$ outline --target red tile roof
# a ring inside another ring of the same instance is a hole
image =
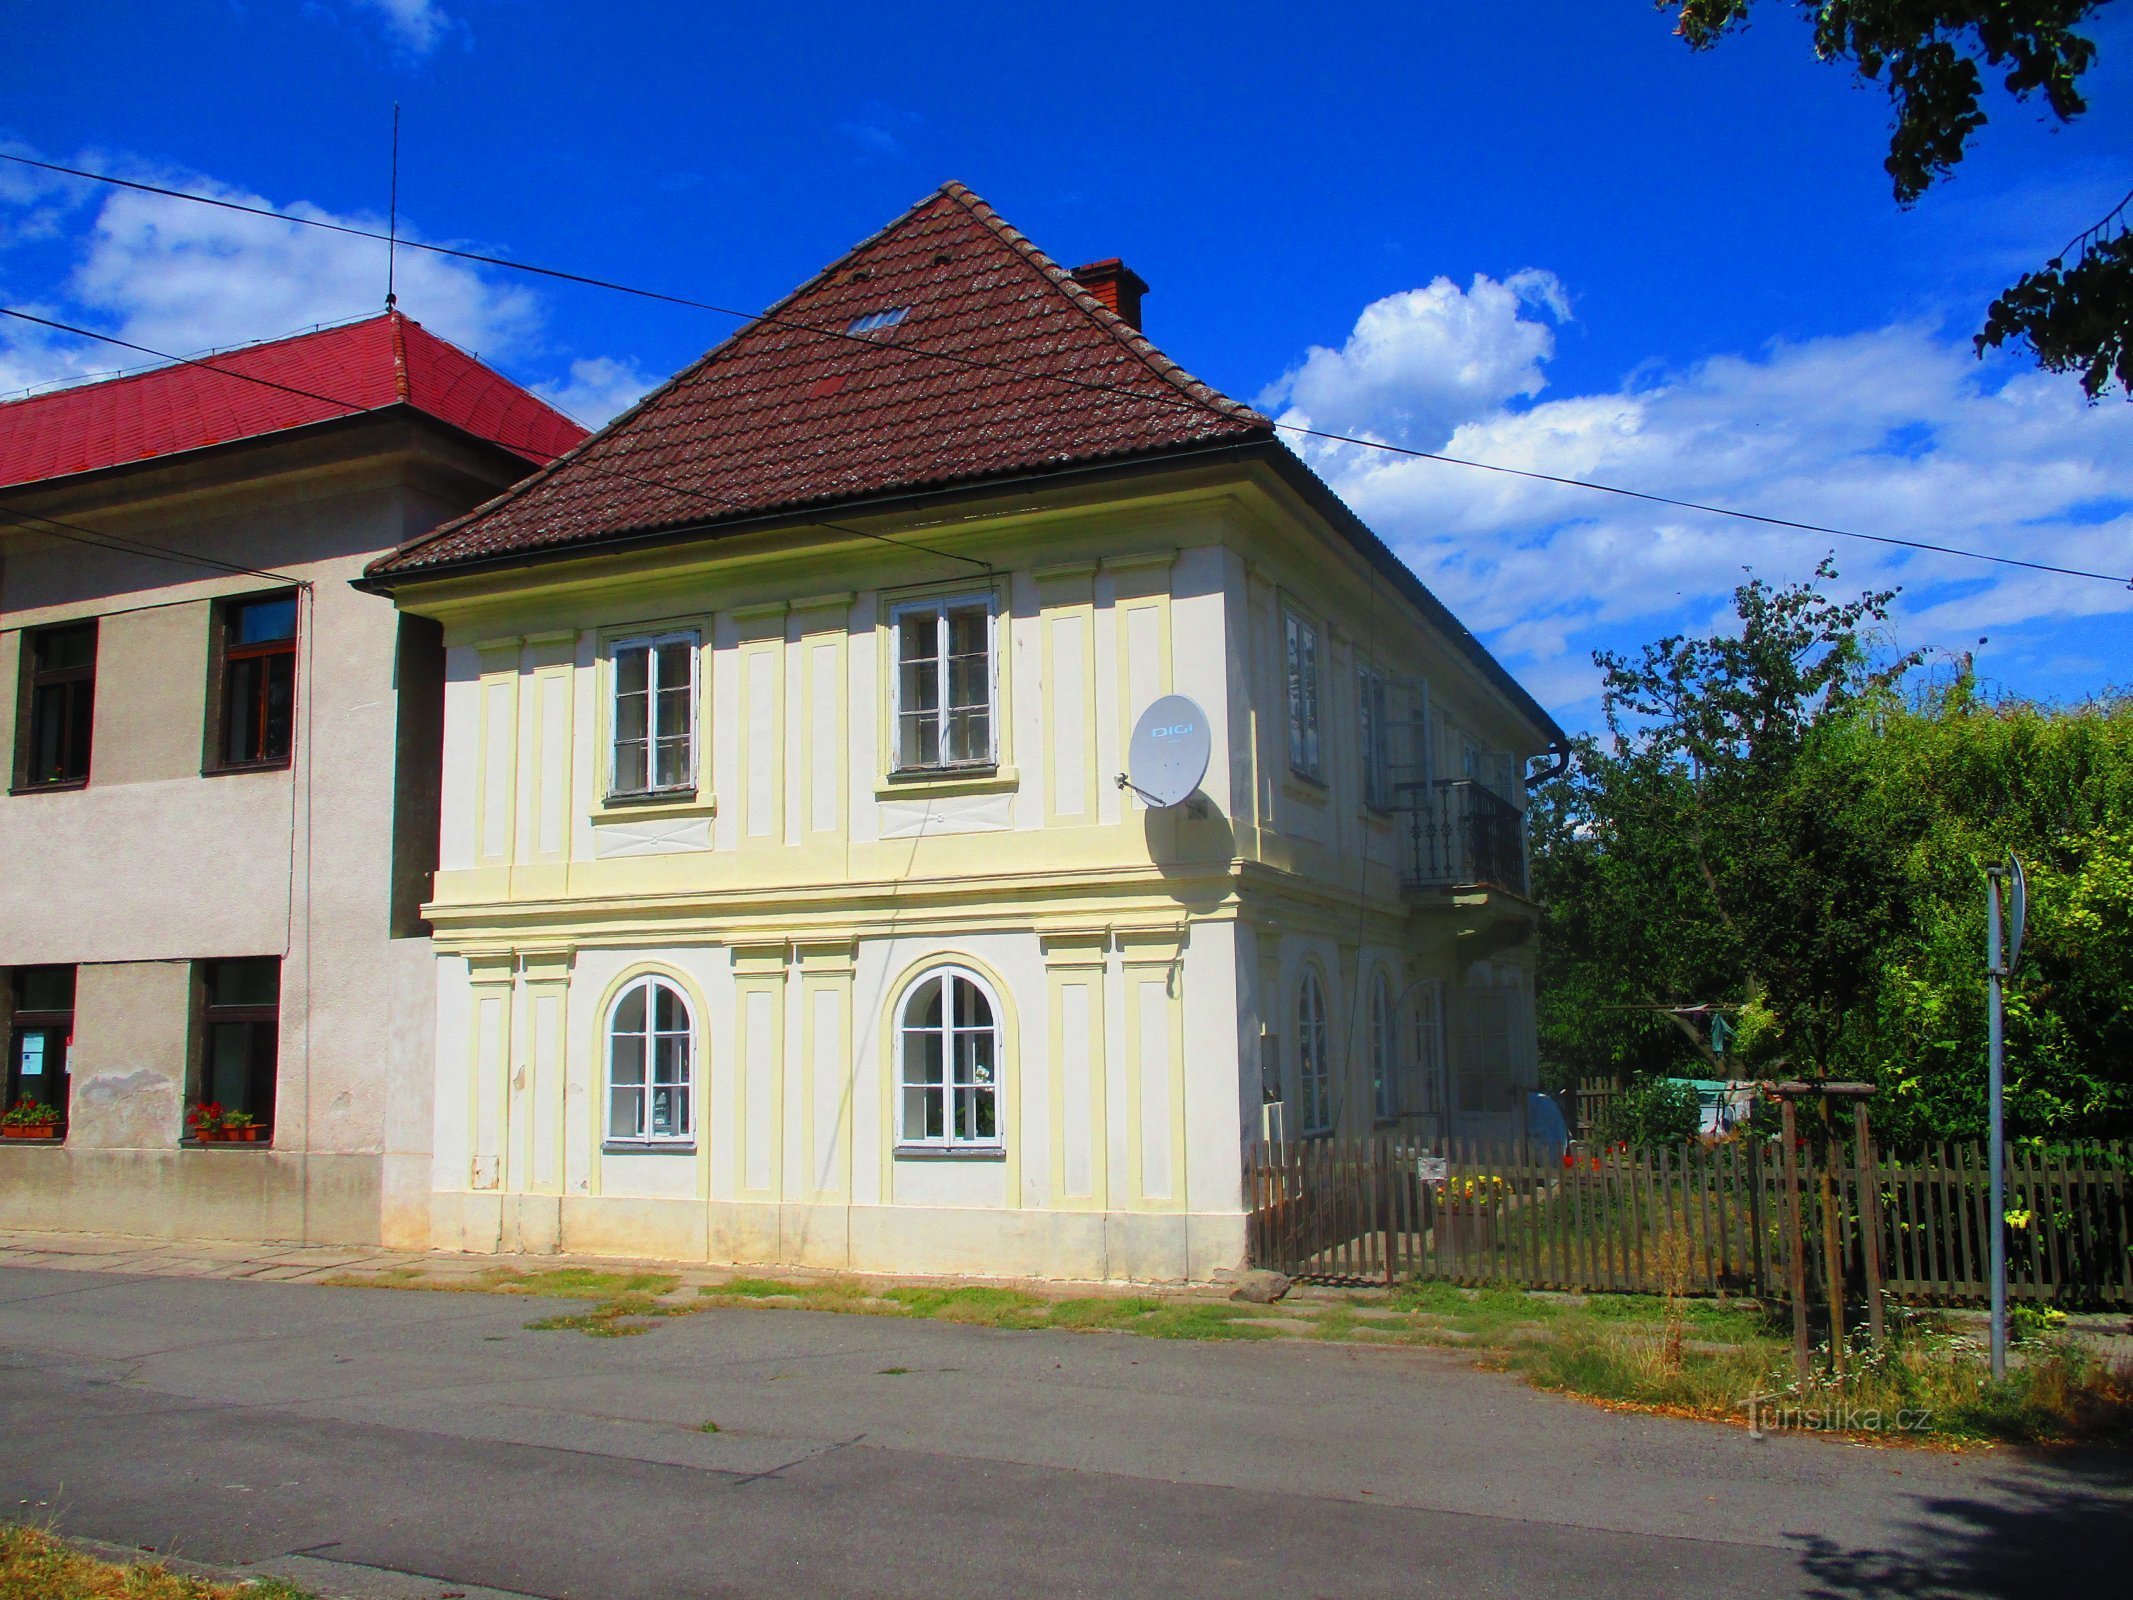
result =
[[[601,539],[1064,467],[1272,437],[1268,419],[1190,377],[964,186],[951,182],[813,278],[552,467],[371,566],[384,578],[597,542]],[[903,310],[906,315],[862,338],[847,334],[862,319]]]
[[[587,437],[584,429],[509,380],[396,311],[360,321],[214,354],[195,364],[175,364],[0,404],[0,487],[36,482],[142,461],[402,404],[492,442],[535,463],[548,463]]]

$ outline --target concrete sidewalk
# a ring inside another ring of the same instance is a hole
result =
[[[545,1271],[568,1268],[657,1273],[675,1277],[682,1292],[718,1283],[741,1273],[796,1280],[863,1276],[796,1267],[768,1268],[613,1257],[408,1251],[366,1246],[271,1244],[191,1240],[171,1241],[112,1235],[0,1231],[0,1266],[121,1273],[141,1276],[319,1282],[347,1273],[367,1274],[397,1268],[420,1268],[425,1277],[449,1284],[457,1279],[471,1283],[496,1270]],[[985,1279],[901,1275],[881,1282],[957,1284],[979,1281],[1028,1286],[1051,1292],[1128,1292],[1122,1284],[1083,1284],[1068,1280]],[[1227,1298],[1227,1287],[1164,1285],[1161,1292]]]

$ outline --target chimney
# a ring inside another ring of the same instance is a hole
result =
[[[1094,297],[1137,331],[1142,327],[1141,306],[1142,299],[1149,286],[1117,257],[1074,268],[1070,275]]]

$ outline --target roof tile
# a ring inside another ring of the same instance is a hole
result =
[[[0,487],[38,482],[259,436],[403,403],[539,464],[551,461],[586,438],[585,430],[524,389],[396,311],[375,317],[0,404]]]
[[[1210,444],[1271,437],[1269,420],[1188,375],[965,187],[951,182],[820,273],[547,470],[373,564],[372,573],[390,577],[593,543],[609,538]],[[858,318],[909,307],[901,322],[859,337],[845,332]]]

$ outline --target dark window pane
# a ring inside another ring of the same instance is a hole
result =
[[[907,664],[920,661],[931,662],[937,658],[937,619],[932,612],[914,612],[905,614],[899,621],[899,660]]]
[[[209,1006],[274,1007],[278,1002],[279,962],[275,957],[218,961],[208,964],[206,983]]]
[[[247,1023],[213,1024],[208,1031],[206,1058],[203,1063],[202,1099],[219,1103],[226,1109],[249,1109],[251,1024]]]
[[[238,645],[256,644],[295,639],[298,602],[293,594],[239,604],[233,608],[230,629],[231,643]]]
[[[907,1006],[907,1025],[938,1030],[942,1019],[942,989],[945,979],[936,977],[927,980],[913,995]]]
[[[687,1013],[678,991],[662,983],[652,986],[655,999],[654,1014],[654,1027],[660,1033],[675,1033],[687,1029]]]
[[[229,663],[226,675],[224,711],[224,761],[233,764],[242,764],[256,759],[261,740],[264,661],[260,658],[248,658]]]
[[[648,751],[645,742],[639,741],[618,743],[615,754],[616,766],[614,788],[618,795],[639,794],[648,790]]]
[[[287,759],[293,746],[293,719],[295,658],[293,652],[268,657],[266,663],[266,709],[260,760]]]
[[[94,623],[42,630],[31,637],[32,671],[42,673],[93,668],[97,635]]]
[[[617,1086],[638,1086],[644,1082],[644,1041],[641,1035],[618,1033],[613,1040],[611,1052],[611,1080]]]
[[[659,649],[657,666],[658,686],[662,691],[680,690],[685,694],[691,682],[691,650],[679,641],[665,644]]]
[[[88,778],[93,721],[94,673],[97,633],[95,623],[42,630],[27,637],[24,661],[28,692],[21,758],[26,782],[33,784],[79,782]]]
[[[653,1083],[661,1085],[680,1085],[686,1083],[688,1075],[687,1058],[687,1042],[684,1036],[656,1038],[655,1045]]]
[[[293,744],[294,651],[281,651],[268,654],[239,657],[227,662],[225,672],[223,760],[234,766],[288,758]]]
[[[15,1004],[17,1011],[52,1012],[71,1012],[74,1003],[76,970],[73,966],[40,966],[19,968],[14,975]]]
[[[29,753],[27,777],[32,784],[80,781],[88,776],[93,714],[93,685],[87,679],[40,685],[32,690],[29,723]]]
[[[671,738],[661,738],[656,744],[655,759],[654,787],[663,790],[690,787],[693,775],[689,769],[690,752],[686,736]]]

